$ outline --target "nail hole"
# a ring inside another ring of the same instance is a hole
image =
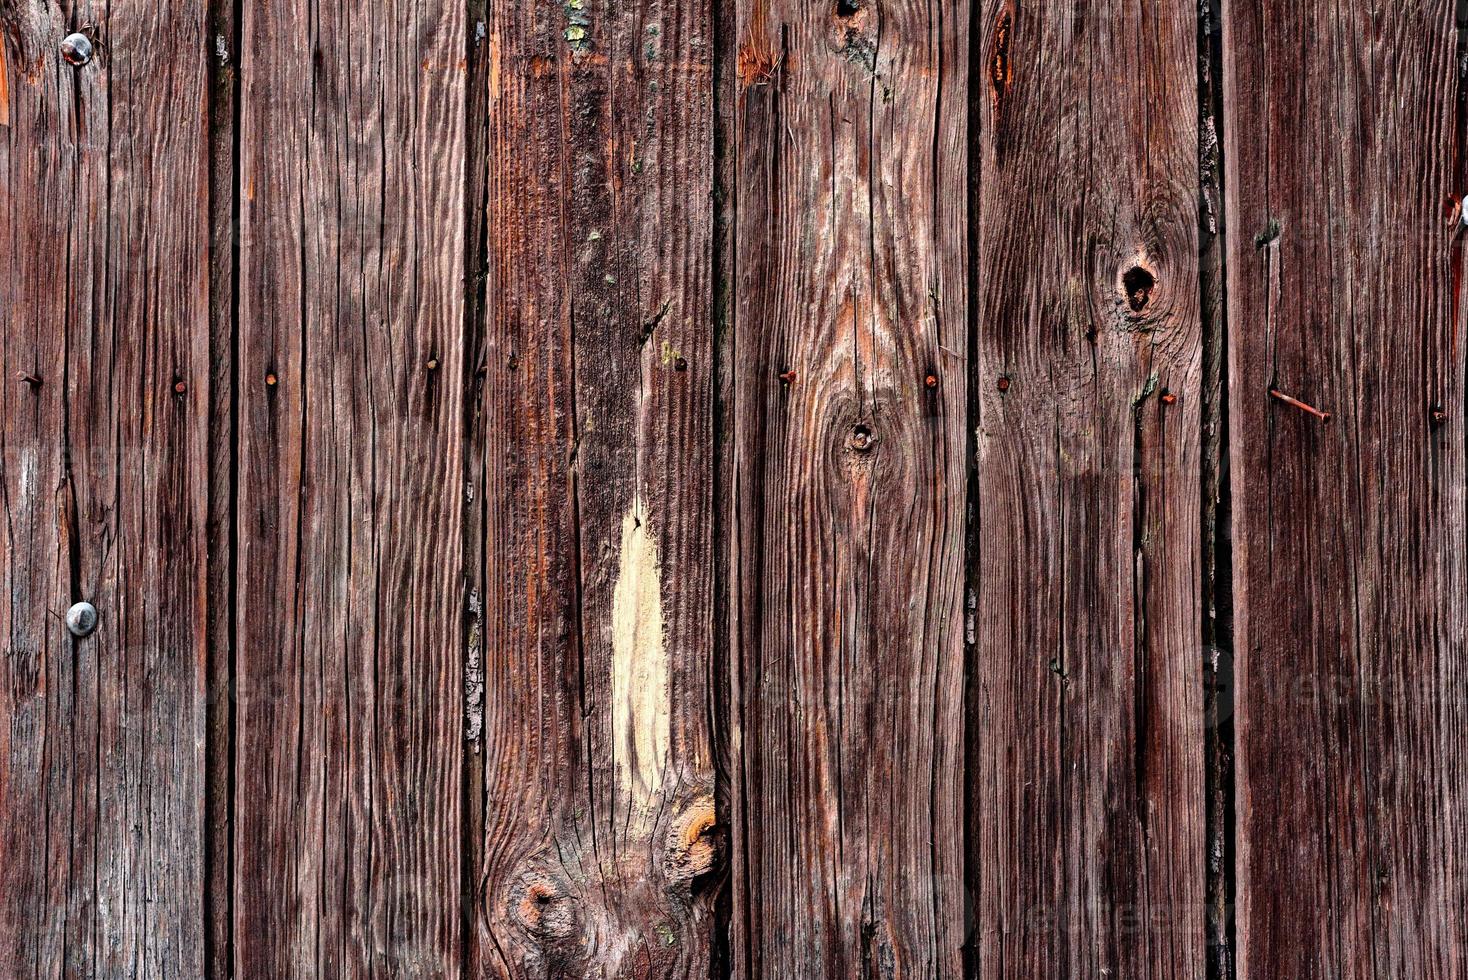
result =
[[[686,359],[680,356],[675,359],[674,364],[675,371],[684,372],[688,370],[688,363]]]
[[[859,424],[854,426],[848,441],[850,448],[857,452],[865,452],[870,450],[875,440],[873,432],[868,426]]]
[[[854,0],[837,0],[835,9],[837,18],[849,18],[856,15],[860,9],[859,3]]]
[[[1151,292],[1155,285],[1155,278],[1149,271],[1137,265],[1123,275],[1123,284],[1131,311],[1136,312],[1141,312],[1149,301]]]

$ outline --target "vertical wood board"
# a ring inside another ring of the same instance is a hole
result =
[[[730,167],[733,175],[728,408],[731,425],[729,619],[731,802],[736,861],[730,930],[734,974],[740,976],[960,976],[965,927],[963,871],[963,615],[967,435],[967,3],[797,3],[784,0],[742,0],[734,6]]]
[[[474,204],[483,313],[471,324],[477,365],[469,449],[480,531],[467,541],[474,568],[470,654],[483,674],[468,680],[474,760],[470,805],[481,826],[471,845],[475,976],[706,977],[710,973],[713,865],[720,842],[713,795],[712,342],[711,324],[712,46],[710,10],[698,3],[573,1],[553,4],[490,5],[476,40]]]
[[[244,1],[240,68],[236,667],[234,871],[234,963],[236,976],[458,977],[462,966],[460,894],[462,578],[459,548],[464,495],[462,453],[465,31],[462,6],[438,1],[332,5]]]
[[[206,437],[210,405],[206,65],[197,38],[205,17],[203,4],[80,3],[68,19],[47,4],[0,8],[4,107],[0,117],[0,324],[5,372],[0,388],[0,477],[6,518],[0,531],[6,601],[0,621],[5,652],[0,697],[0,972],[5,976],[191,976],[203,969],[205,631]],[[94,634],[74,640],[62,619],[78,600],[93,602],[101,616]],[[61,58],[61,40],[85,26],[95,49],[89,62],[75,67]]]
[[[1238,680],[1238,973],[1239,977],[1375,978],[1459,976],[1468,968],[1463,908],[1468,899],[1468,826],[1461,816],[1468,784],[1465,624],[1468,584],[1465,508],[1463,236],[1457,203],[1465,191],[1463,53],[1450,5],[1411,3],[1379,8],[1318,3],[1283,5],[1253,1],[1227,4],[1224,22],[1230,389]],[[1273,389],[1330,414],[1328,422],[1270,395]]]
[[[975,367],[978,489],[976,649],[970,695],[970,868],[978,912],[977,970],[980,977],[1194,977],[1203,975],[1203,779],[1200,491],[1201,332],[1199,323],[1196,8],[1190,3],[1096,4],[987,2],[980,19],[983,64],[979,116]]]

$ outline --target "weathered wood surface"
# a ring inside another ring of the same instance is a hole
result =
[[[240,58],[237,538],[233,961],[238,977],[458,976],[462,963],[460,895],[462,575],[458,559],[463,501],[465,33],[463,6],[437,0],[335,5],[247,0],[243,5]]]
[[[471,841],[472,976],[703,977],[709,975],[713,861],[719,845],[713,798],[712,433],[711,221],[713,44],[709,9],[699,4],[573,0],[564,4],[490,4],[476,36],[474,203],[482,307],[469,328],[478,371],[470,430],[474,496],[482,529],[473,539],[470,652],[471,809],[481,828]]]
[[[0,823],[0,977],[975,977],[1446,978],[1466,975],[1468,458],[1462,301],[1468,44],[1450,6],[977,0],[736,0],[732,3],[232,0],[0,5]],[[96,634],[72,639],[61,616],[83,597],[102,610]],[[90,64],[66,65],[59,42],[76,29],[96,42]],[[1331,412],[1329,423],[1270,389]]]
[[[1456,977],[1468,972],[1468,821],[1468,701],[1464,686],[1468,569],[1465,516],[1463,236],[1455,203],[1465,190],[1462,54],[1450,4],[1249,3],[1228,3],[1224,23],[1229,352],[1238,682],[1238,966],[1240,977]],[[1331,414],[1329,423],[1269,396],[1271,387]]]
[[[982,977],[1096,976],[1177,978],[1203,975],[1203,828],[1199,486],[1202,335],[1199,327],[1196,24],[1193,4],[1099,5],[990,3],[982,14],[983,89],[979,96],[975,365],[978,493],[976,649],[970,707],[970,843],[977,909],[977,972]]]
[[[963,609],[967,463],[967,3],[892,2],[818,5],[787,0],[741,0],[735,7],[735,108],[727,152],[732,155],[734,220],[728,391],[733,461],[724,491],[732,496],[729,655],[732,824],[736,855],[729,936],[735,976],[961,976],[965,905],[963,883]]]
[[[62,61],[58,41],[92,13],[88,4],[69,18],[51,4],[0,6],[0,214],[0,330],[3,342],[0,551],[6,595],[0,625],[0,976],[195,976],[203,969],[204,623],[209,371],[206,61],[195,39],[203,28],[202,7],[123,1],[93,33],[95,56],[81,68]],[[96,604],[101,624],[89,638],[73,640],[61,617],[80,598]]]

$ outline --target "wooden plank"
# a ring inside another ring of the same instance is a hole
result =
[[[245,0],[241,15],[237,545],[234,943],[236,976],[454,977],[461,973],[460,876],[462,502],[465,23],[462,4],[402,0],[343,6]]]
[[[964,557],[967,463],[967,3],[741,0],[735,5],[734,214],[730,407],[733,449],[730,585],[732,799],[735,836],[731,940],[735,976],[961,976],[964,923],[962,822],[963,772]]]
[[[0,13],[8,109],[0,134],[0,315],[6,375],[0,389],[5,519],[0,535],[5,603],[0,625],[5,646],[0,687],[0,906],[0,976],[199,976],[203,969],[203,787],[206,464],[209,370],[206,64],[200,47],[205,5],[123,2],[110,4],[103,23],[88,26],[96,52],[89,64],[75,68],[61,60],[58,43],[69,31],[101,16],[85,3],[66,21],[54,5],[7,5]],[[97,632],[73,641],[60,619],[72,602],[85,597],[101,612]]]
[[[1463,58],[1451,5],[1280,4],[1246,0],[1226,5],[1224,25],[1231,441],[1233,451],[1238,700],[1239,977],[1456,977],[1468,970],[1468,876],[1462,862],[1468,850],[1468,706],[1463,695],[1468,577],[1465,518],[1463,237],[1454,205],[1465,189]],[[1329,423],[1269,395],[1273,388],[1331,414]]]
[[[1203,975],[1204,856],[1199,465],[1201,388],[1198,258],[1197,6],[1169,1],[1097,8],[1058,2],[990,2],[981,19],[984,92],[979,100],[978,331],[974,381],[979,391],[977,648],[973,691],[972,864],[978,915],[979,977],[1192,977]]]
[[[471,735],[484,767],[469,781],[482,829],[474,861],[472,971],[475,976],[708,976],[712,901],[709,886],[719,836],[714,817],[712,731],[712,338],[710,308],[712,125],[710,12],[705,4],[576,0],[563,4],[490,4],[477,52],[480,148],[471,165],[478,183],[484,306],[475,343],[484,371],[469,438],[481,533],[469,650],[483,659],[482,730],[471,677]]]

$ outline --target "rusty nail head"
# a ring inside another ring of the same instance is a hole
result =
[[[1161,396],[1161,401],[1165,404],[1171,405],[1177,401],[1177,394],[1164,390]]]
[[[265,376],[265,382],[267,386],[273,387],[277,385],[278,381],[277,377],[272,371]]]
[[[938,384],[938,377],[934,374],[930,373],[926,375],[924,380],[925,386],[930,389],[936,388]]]
[[[781,382],[787,385],[793,383],[796,377],[796,372],[792,369],[788,369],[778,375]]]
[[[183,380],[179,380],[174,383],[173,389],[175,393],[182,394],[187,391],[187,385]]]
[[[996,386],[999,391],[1004,392],[1008,390],[1010,386],[1010,379],[1006,376],[1001,375],[996,382]]]
[[[91,60],[93,53],[93,44],[86,35],[79,33],[72,33],[62,40],[60,48],[62,56],[69,64],[79,67],[85,65]]]
[[[1434,404],[1431,408],[1431,420],[1434,425],[1443,425],[1447,420],[1447,414],[1441,405]]]
[[[17,379],[33,387],[38,387],[43,383],[41,378],[27,372],[18,372]]]
[[[433,371],[437,369],[438,365],[438,361],[435,357],[428,360],[426,367],[429,371]]]
[[[98,621],[98,614],[96,609],[90,602],[78,602],[70,607],[65,616],[65,621],[68,629],[74,636],[83,637],[90,635],[95,629]]]

